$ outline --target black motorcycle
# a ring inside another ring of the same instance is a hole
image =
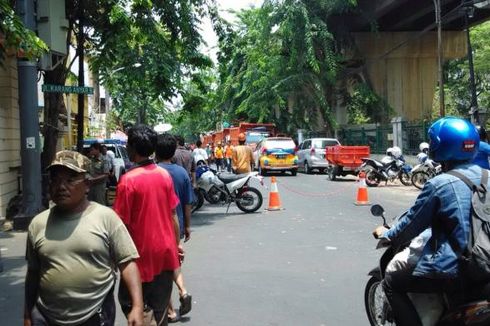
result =
[[[388,181],[393,182],[398,178],[402,184],[406,186],[411,186],[411,173],[412,167],[403,160],[387,156],[381,162],[370,158],[362,158],[363,163],[360,169],[366,173],[366,184],[370,187],[377,187],[383,180],[387,185]]]
[[[459,325],[476,326],[490,325],[490,302],[483,298],[484,294],[480,293],[479,289],[465,289],[467,293],[463,294],[459,293],[453,294],[444,293],[440,294],[433,293],[429,294],[410,294],[411,299],[418,312],[424,326],[426,325],[445,326],[455,326]],[[392,246],[390,242],[385,239],[381,239],[378,244],[377,249],[382,248],[387,248],[380,259],[379,266],[369,272],[370,278],[366,284],[364,297],[367,316],[371,326],[377,326],[396,325],[392,311],[386,297],[381,283],[385,275],[386,268],[395,255],[405,249],[407,245],[398,247]],[[372,215],[382,217],[384,226],[389,229],[384,214],[384,209],[379,205],[372,205],[371,210]],[[430,295],[431,300],[428,299]]]

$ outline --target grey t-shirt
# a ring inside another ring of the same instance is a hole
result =
[[[26,257],[28,261],[28,269],[36,271],[40,274],[38,308],[51,322],[62,325],[69,325],[82,323],[91,317],[102,304],[106,296],[114,285],[117,265],[138,258],[137,250],[125,226],[115,212],[111,209],[90,201],[89,206],[82,213],[60,216],[55,207],[41,213],[34,218],[29,226]]]

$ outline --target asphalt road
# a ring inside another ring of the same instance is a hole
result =
[[[193,310],[180,322],[188,326],[199,325],[227,326],[232,325],[324,325],[328,326],[368,325],[364,310],[363,294],[368,271],[375,266],[381,252],[377,252],[371,232],[380,221],[370,215],[368,206],[354,206],[358,185],[352,177],[334,182],[328,181],[325,175],[307,175],[300,173],[296,176],[278,176],[278,184],[283,210],[274,212],[264,211],[268,203],[268,189],[262,188],[264,204],[261,210],[254,214],[244,214],[233,205],[227,215],[225,206],[207,204],[192,217],[192,238],[185,246],[187,254],[183,269],[187,288],[193,296]],[[5,271],[0,275],[0,324],[17,325],[21,323],[23,296],[25,233],[0,233],[0,245],[4,259]],[[418,193],[417,189],[396,184],[369,189],[370,203],[381,203],[385,208],[388,216],[395,216],[409,207]],[[124,325],[124,319],[119,312],[117,320],[117,325]],[[270,178],[266,178],[266,185],[270,187]]]

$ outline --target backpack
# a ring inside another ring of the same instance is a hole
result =
[[[481,184],[478,186],[471,182],[467,177],[460,173],[455,171],[448,171],[447,173],[460,179],[472,190],[471,213],[470,223],[471,229],[467,248],[460,250],[459,246],[453,239],[449,241],[450,245],[458,256],[463,275],[472,281],[478,282],[490,280],[490,193],[487,197],[488,170],[482,169]]]

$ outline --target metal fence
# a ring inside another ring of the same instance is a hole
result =
[[[378,154],[384,153],[388,147],[393,146],[393,137],[392,139],[393,127],[390,125],[369,125],[361,128],[357,127],[344,127],[338,130],[337,134],[340,142],[344,145],[359,145],[370,146],[371,153]]]
[[[376,154],[384,154],[387,148],[393,146],[393,127],[390,123],[386,125],[375,125],[353,126],[342,126],[337,132],[337,136],[342,145],[367,145],[371,147],[371,153]],[[403,122],[402,127],[403,153],[406,155],[416,155],[419,151],[419,144],[422,142],[427,141],[427,132],[431,122]]]
[[[415,155],[420,152],[419,147],[420,142],[428,142],[428,129],[432,123],[428,122],[411,123],[405,122],[402,126],[403,152],[407,155]]]

